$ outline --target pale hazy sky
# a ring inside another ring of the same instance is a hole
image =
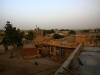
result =
[[[0,0],[0,29],[4,29],[3,28],[8,20],[9,21],[10,21],[14,27],[21,29],[35,29],[36,25],[40,28],[43,29],[75,29],[87,29],[100,28],[100,0]]]

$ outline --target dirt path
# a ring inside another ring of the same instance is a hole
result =
[[[23,58],[21,54],[21,50],[17,50],[19,51],[16,51],[12,54],[14,54],[14,58],[10,58],[12,59],[8,58],[10,57],[10,53],[12,52],[9,52],[5,54],[0,55],[0,64],[4,69],[4,71],[0,72],[0,75],[53,75],[54,72],[58,69],[61,64],[60,64],[56,62],[51,61],[49,58],[49,57],[44,58],[40,58],[27,60],[23,60]],[[35,65],[35,61],[38,62],[38,65]]]

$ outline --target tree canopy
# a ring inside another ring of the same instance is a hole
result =
[[[25,34],[25,39],[29,40],[33,40],[34,36],[34,33],[31,31],[30,30],[26,36]]]
[[[67,29],[61,29],[58,31],[70,31]]]
[[[83,30],[84,33],[87,33],[91,30],[87,29],[89,30]]]
[[[70,30],[69,33],[70,34],[76,34],[74,30]]]
[[[43,35],[47,34],[51,34],[55,32],[52,28],[51,30],[45,30],[43,31]]]
[[[1,40],[1,44],[3,44],[5,48],[5,50],[8,50],[8,46],[11,45],[15,47],[19,47],[22,46],[22,39],[24,34],[21,32],[20,33],[20,29],[16,29],[16,27],[13,27],[12,24],[9,23],[11,22],[7,21],[7,23],[4,28],[5,29],[2,41]]]
[[[53,36],[54,39],[57,39],[64,38],[64,36],[56,33],[54,33]]]

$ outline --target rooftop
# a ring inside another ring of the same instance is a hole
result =
[[[73,63],[76,69],[76,73],[77,72],[82,75],[100,75],[100,59],[99,61],[100,57],[100,47],[94,46],[96,47],[85,47],[87,46],[83,47],[82,51],[78,57],[81,61],[83,64],[83,66],[79,65],[79,63],[77,59],[76,59],[74,63]]]

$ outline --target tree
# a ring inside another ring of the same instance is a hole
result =
[[[64,36],[56,33],[54,33],[53,36],[54,39],[57,39],[64,38]]]
[[[10,45],[14,46],[15,47],[13,48],[22,46],[22,43],[23,33],[20,32],[20,29],[16,29],[16,27],[13,27],[12,24],[11,25],[9,21],[7,21],[7,23],[4,28],[5,29],[3,37],[3,41],[2,39],[1,44],[3,44],[6,52],[8,49],[9,44]]]
[[[91,30],[83,30],[84,33],[87,33]]]
[[[26,36],[25,34],[25,39],[29,40],[33,40],[34,36],[34,33],[31,31],[30,30]]]
[[[58,31],[70,31],[67,29],[61,29]]]
[[[74,30],[70,30],[69,33],[70,34],[76,34]]]
[[[43,31],[43,35],[47,34],[51,34],[55,32],[52,28],[51,30],[45,30]]]

